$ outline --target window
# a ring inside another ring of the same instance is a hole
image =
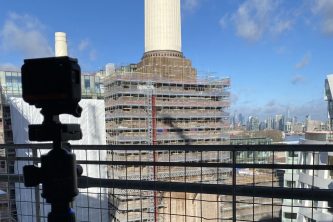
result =
[[[333,156],[328,156],[328,165],[333,165]],[[329,173],[330,177],[333,178],[333,170],[330,170]]]
[[[3,168],[4,170],[6,163],[5,165],[5,161],[0,161],[0,168]]]
[[[327,202],[328,206],[328,212],[333,213],[333,201],[329,201],[331,202]]]
[[[286,212],[285,214],[284,212],[284,217],[287,219],[297,219],[297,213],[290,213]]]
[[[289,151],[288,153],[288,157],[298,157],[298,153],[297,152],[293,152]]]
[[[88,77],[84,77],[84,86],[87,91],[90,91],[90,78]]]
[[[295,188],[296,186],[296,182],[294,181],[287,181],[287,184],[286,184],[288,188]]]

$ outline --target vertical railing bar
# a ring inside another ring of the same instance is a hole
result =
[[[216,195],[216,201],[217,213],[216,211],[217,215],[217,219],[219,222],[220,218],[220,214],[219,211],[220,209],[219,204],[220,206],[219,199],[219,195]],[[219,184],[219,167],[216,167],[216,171],[217,177],[216,175],[217,180],[216,178],[216,183]],[[217,161],[219,162],[221,161],[219,157],[220,157],[220,153],[221,152],[217,151]]]
[[[252,204],[252,208],[253,206],[252,211],[253,216],[252,214],[252,220],[255,221],[255,197],[253,193]],[[255,187],[255,168],[253,168],[253,183],[252,187],[253,185],[253,191]],[[252,160],[254,164],[255,162],[255,155],[252,155]]]
[[[310,201],[312,202],[311,215],[313,221],[314,219],[314,200]],[[315,176],[314,171],[314,167],[312,169],[312,190],[314,190],[314,174]],[[312,166],[314,166],[315,161],[315,151],[313,151],[312,154]]]
[[[91,198],[87,198],[87,202],[88,210],[87,208],[88,218],[86,219],[90,220],[90,204],[89,199]],[[85,153],[86,155],[85,160],[88,160],[88,156],[87,149],[89,148],[85,148]],[[88,174],[88,164],[86,164],[86,169],[87,177],[91,176],[89,175]],[[87,188],[87,197],[89,197],[89,188]]]
[[[129,199],[128,190],[127,188],[125,193],[126,197],[126,216],[128,222],[129,220]],[[125,167],[125,176],[127,182],[128,180],[128,167]],[[126,149],[125,154],[125,161],[128,162],[128,154]]]
[[[185,199],[184,197],[185,201],[185,222],[187,222],[187,200],[186,202],[187,198],[187,192],[185,192]],[[185,165],[185,174],[184,176],[185,186],[187,186],[187,175],[186,177],[187,173],[187,169]],[[187,153],[185,150],[185,157],[184,155],[185,164],[187,161],[187,157],[186,159],[187,155]]]
[[[143,221],[143,207],[142,198],[143,200],[142,195],[142,186],[140,186],[139,192],[140,194],[140,207],[141,211],[140,216],[141,221]],[[143,168],[140,164],[139,168],[139,172],[140,170],[139,175],[140,181],[142,181],[142,168]],[[142,152],[143,151],[139,150],[139,160],[141,163],[142,159]],[[141,182],[140,184],[141,185]]]
[[[41,221],[40,214],[40,192],[39,185],[38,185],[34,188],[35,192],[35,199],[36,215],[36,222],[40,222]],[[35,160],[36,157],[37,159],[37,148],[33,148],[32,151],[32,155]],[[36,165],[37,163],[34,159],[33,163],[33,165]]]
[[[172,192],[169,192],[169,202],[170,208],[169,212],[170,210],[169,215],[169,221],[171,222],[172,220],[172,215],[171,217],[172,213]],[[170,188],[171,186],[172,179],[171,176],[171,166],[169,166],[169,174]],[[168,152],[169,150],[169,155],[168,159],[169,157],[169,162],[171,162],[171,152],[169,148]]]
[[[294,205],[293,202],[294,204],[294,200],[292,197],[291,202],[292,200],[291,205],[291,215],[293,215],[294,209],[293,210]],[[294,169],[292,169],[292,189],[294,189]],[[295,153],[296,152],[292,151],[292,166],[294,166]],[[291,221],[293,221],[293,220],[291,217]],[[296,186],[296,181],[295,184]],[[287,157],[288,159],[288,156]]]
[[[100,221],[102,222],[103,220],[103,212],[102,214],[103,210],[102,199],[102,194],[104,197],[104,193],[102,193],[102,189],[104,191],[103,192],[107,189],[103,189],[101,187],[101,181],[100,183],[99,192],[99,196],[100,212]],[[98,158],[100,162],[101,160],[101,150],[99,150],[98,153]],[[100,179],[102,175],[101,172],[101,164],[99,164],[99,173]]]
[[[201,165],[200,170],[201,170],[200,175],[201,192],[200,195],[200,214],[201,216],[200,221],[202,222],[203,218],[203,212],[202,214],[203,210],[202,201],[203,201],[202,196],[202,188],[203,178],[203,174],[202,172],[203,168]],[[202,163],[203,160],[203,153],[201,150],[200,155],[200,159]]]
[[[35,191],[35,188],[27,188],[24,186],[25,188],[23,189],[28,189],[29,191],[32,204],[30,207],[31,207],[31,215],[27,215],[27,216],[31,216],[31,217],[33,221],[34,215],[34,210],[33,205],[34,207],[33,200],[33,191]],[[31,157],[32,153],[34,149],[32,148],[30,153],[30,151],[27,153],[28,157]],[[28,162],[29,166],[30,165],[34,162],[30,160]]]
[[[232,204],[233,218],[233,222],[236,222],[236,152],[234,149],[232,152],[232,174],[233,172],[232,179],[233,190],[232,197]]]
[[[111,198],[114,198],[113,202],[112,206],[113,204],[112,208],[113,212],[115,212],[114,208],[116,207],[113,205],[115,201],[115,199],[118,197],[116,197],[114,185],[113,185],[111,189],[112,189],[112,193],[113,197]],[[111,166],[112,179],[115,179],[115,166]],[[114,159],[115,153],[113,149],[111,152],[111,160],[114,161]],[[112,217],[115,217],[115,215],[112,215]]]
[[[272,196],[272,222],[274,219],[274,199]],[[275,167],[272,168],[272,191],[274,188],[274,171]],[[275,161],[275,153],[274,149],[272,153],[273,156],[272,163],[274,167]]]

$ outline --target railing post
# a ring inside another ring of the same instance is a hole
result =
[[[34,188],[35,192],[35,199],[36,215],[36,222],[41,222],[40,205],[40,187],[39,185]],[[32,149],[32,157],[34,160],[33,161],[33,165],[37,165],[38,162],[35,159],[39,158],[38,157],[37,148],[33,148],[35,149]]]
[[[232,206],[233,218],[233,222],[236,222],[237,215],[236,212],[236,206],[237,208],[236,201],[236,151],[237,150],[233,149],[232,154],[232,183],[233,187],[232,196]]]

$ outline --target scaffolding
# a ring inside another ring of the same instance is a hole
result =
[[[106,118],[106,124],[108,136],[107,141],[110,144],[152,144],[152,138],[156,136],[154,145],[173,144],[223,144],[227,139],[225,132],[228,123],[229,113],[225,110],[229,107],[230,93],[228,90],[230,86],[230,79],[212,80],[207,79],[197,80],[176,81],[172,79],[169,80],[158,75],[130,72],[132,73],[118,73],[113,75],[106,79],[105,84]]]
[[[191,144],[220,145],[229,143],[225,132],[229,115],[226,110],[229,105],[230,94],[228,90],[230,86],[230,79],[211,80],[207,79],[191,79],[187,78],[180,81],[174,78],[168,78],[163,75],[158,75],[149,73],[129,72],[118,72],[105,79],[104,87],[105,91],[106,121],[107,143],[117,145],[172,145]],[[219,171],[210,168],[199,171],[195,169],[185,169],[181,167],[174,167],[171,173],[168,168],[154,166],[143,167],[117,167],[110,170],[110,177],[119,179],[161,181],[214,181],[227,179],[230,175],[230,169]],[[113,152],[109,154],[109,159],[116,161],[127,161],[135,159],[140,155],[140,161],[146,160],[154,162],[161,161],[187,161],[194,162],[207,161],[218,162],[230,160],[230,156],[220,152],[215,153],[175,152],[158,152],[152,151],[145,153],[129,152]],[[163,193],[151,192],[141,201],[141,208],[145,208],[146,217],[139,220],[148,221],[163,221],[163,215],[158,214],[168,206],[163,199]],[[135,199],[127,197],[136,196],[130,191],[126,191],[127,199],[120,198],[121,190],[114,190],[110,195],[112,199],[110,203],[116,210],[118,220],[135,221],[135,214],[130,218],[125,216],[121,209],[135,209],[138,203]]]

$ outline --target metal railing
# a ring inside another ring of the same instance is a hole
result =
[[[296,221],[295,217],[323,221],[332,221],[333,181],[331,177],[333,167],[328,160],[333,153],[333,145],[272,145],[220,146],[132,146],[78,145],[71,148],[77,155],[78,163],[83,166],[84,174],[79,179],[80,194],[72,205],[81,221]],[[8,220],[0,221],[45,221],[49,206],[40,196],[41,188],[32,189],[24,187],[21,167],[26,164],[39,164],[41,154],[46,152],[51,146],[47,144],[28,144],[23,145],[1,145],[0,149],[16,149],[16,156],[10,156],[6,155],[0,158],[5,164],[7,171],[0,174],[0,180],[2,195],[1,215],[11,215]],[[156,156],[154,161],[146,157]],[[244,161],[244,153],[246,153],[246,161]],[[307,156],[306,161],[303,157]]]

